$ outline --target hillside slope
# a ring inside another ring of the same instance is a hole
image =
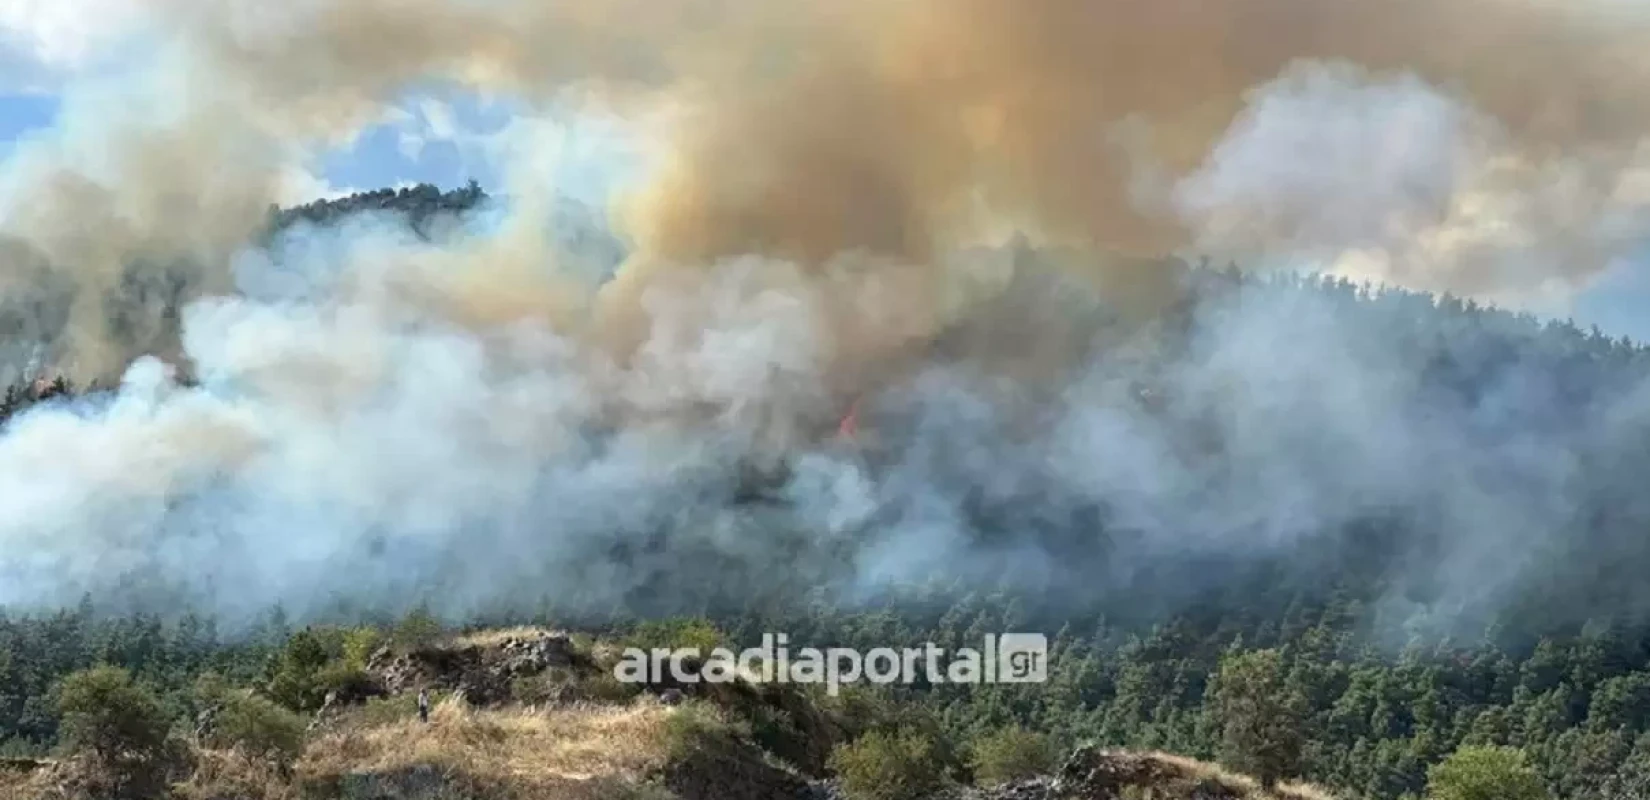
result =
[[[432,800],[454,798],[473,800],[787,800],[927,800],[1107,800],[1145,795],[1160,800],[1331,800],[1323,791],[1294,783],[1263,791],[1256,782],[1211,765],[1168,754],[1080,747],[1050,773],[977,788],[944,779],[909,797],[841,785],[824,758],[810,758],[852,740],[850,721],[795,690],[749,684],[628,687],[614,682],[601,662],[605,644],[581,650],[559,633],[521,629],[463,637],[411,648],[381,650],[351,691],[332,690],[296,752],[258,751],[259,738],[227,706],[204,716],[169,776],[171,800]],[[0,790],[7,798],[51,800],[155,796],[131,792],[109,776],[108,767],[82,755],[58,761],[11,760],[0,764]],[[428,722],[419,721],[411,701],[421,689],[438,693]],[[227,738],[218,726],[238,726]]]

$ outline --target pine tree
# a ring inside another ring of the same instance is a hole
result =
[[[1300,732],[1305,716],[1305,701],[1288,687],[1286,666],[1281,652],[1274,649],[1229,655],[1223,658],[1212,691],[1210,714],[1214,715],[1220,735],[1220,754],[1223,762],[1253,775],[1269,790],[1280,780],[1298,775],[1303,742]]]

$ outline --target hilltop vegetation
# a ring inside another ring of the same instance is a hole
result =
[[[914,800],[918,798],[986,800],[1111,800],[1121,791],[1147,792],[1167,800],[1329,800],[1326,792],[1299,783],[1258,781],[1183,757],[1082,746],[1066,754],[1048,737],[1009,727],[969,741],[950,731],[931,709],[878,690],[850,686],[837,698],[810,687],[751,683],[626,685],[613,681],[610,658],[618,647],[641,642],[685,644],[682,632],[714,630],[698,621],[635,628],[611,640],[528,629],[403,641],[410,629],[311,629],[296,634],[268,656],[269,676],[245,688],[231,686],[216,672],[201,673],[185,702],[201,707],[192,724],[167,728],[170,714],[151,686],[119,667],[101,666],[67,675],[54,696],[63,720],[64,745],[52,761],[12,758],[0,766],[0,788],[17,796],[49,798],[267,798],[514,798],[734,800]],[[326,689],[322,708],[281,688],[294,683]],[[423,688],[436,696],[428,721],[419,719],[412,699]],[[383,638],[365,666],[358,661],[353,645]],[[508,677],[505,692],[490,691],[484,684]]]
[[[399,216],[410,230],[422,234],[431,220],[441,215],[456,216],[475,210],[489,198],[476,182],[472,181],[462,189],[444,192],[438,187],[428,184],[353,194],[339,198],[318,200],[305,205],[288,208],[272,208],[270,212],[270,233],[275,234],[301,223],[324,226],[361,214],[372,213],[387,213]]]
[[[1332,788],[1340,797],[1396,798],[1424,793],[1436,766],[1453,752],[1510,745],[1537,788],[1554,796],[1616,800],[1639,797],[1650,779],[1650,663],[1618,629],[1545,642],[1519,655],[1489,646],[1413,648],[1394,658],[1357,642],[1355,615],[1333,606],[1318,620],[1287,616],[1278,632],[1241,644],[1179,620],[1140,635],[1101,626],[1085,635],[1069,624],[1053,640],[1050,679],[1047,685],[863,687],[835,700],[816,696],[800,707],[721,695],[722,708],[742,716],[752,740],[796,773],[820,777],[863,772],[876,784],[908,760],[928,767],[915,785],[1032,779],[1084,742],[1168,751],[1227,764],[1267,780],[1301,778]],[[398,695],[368,701],[359,713],[376,727],[353,733],[311,733],[303,745],[280,736],[282,715],[316,716],[333,693],[359,692],[369,649],[395,641],[433,642],[430,622],[417,616],[387,628],[308,628],[289,633],[276,618],[252,639],[224,644],[197,618],[168,624],[152,618],[99,619],[86,609],[44,617],[10,618],[0,624],[0,659],[8,691],[0,700],[0,730],[8,736],[4,754],[40,756],[71,740],[60,713],[63,679],[101,663],[128,669],[176,736],[190,739],[203,712],[224,700],[228,686],[270,705],[241,708],[245,729],[216,747],[253,739],[330,771],[415,769],[436,751],[400,746],[413,724],[408,682]],[[576,725],[634,724],[648,730],[659,721],[630,702],[636,691],[592,671],[565,690],[531,680],[509,684],[496,705],[470,712],[461,703],[441,712],[457,726],[478,725],[513,748]],[[821,609],[815,618],[784,621],[794,637],[864,646],[928,640],[959,647],[986,631],[1027,627],[1013,619],[1009,598],[984,597],[948,610],[930,628],[883,613],[844,615]],[[716,629],[684,619],[673,625],[613,623],[611,642],[692,641],[679,632]],[[717,638],[748,642],[771,622],[749,618]],[[625,758],[639,774],[662,768],[662,756],[644,748]],[[559,710],[593,703],[612,710],[567,718]],[[587,653],[594,639],[578,637]]]

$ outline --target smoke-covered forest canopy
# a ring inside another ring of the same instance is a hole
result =
[[[1104,609],[1146,622],[1259,586],[1266,597],[1355,591],[1388,634],[1469,635],[1533,608],[1555,625],[1638,615],[1636,451],[1646,409],[1636,347],[1496,308],[1557,308],[1638,264],[1650,232],[1644,17],[1616,4],[1403,0],[1374,11],[1352,2],[1246,0],[1212,9],[1198,0],[915,0],[599,0],[589,3],[320,0],[293,5],[175,0],[145,6],[106,57],[131,69],[93,70],[69,83],[51,129],[18,141],[0,169],[0,358],[21,386],[43,372],[111,391],[55,397],[11,418],[0,444],[0,606],[49,607],[92,596],[142,609],[208,609],[235,626],[280,603],[300,619],[428,603],[453,618],[519,604],[664,612],[782,602],[805,586],[852,606],[946,584],[1026,591],[1047,614]],[[272,212],[288,180],[431,85],[511,100],[517,118],[487,141],[505,203],[427,186]],[[559,132],[568,118],[619,119],[637,169],[590,209],[568,202],[556,182],[581,151]],[[834,437],[850,408],[860,433]]]
[[[220,446],[168,428],[198,419],[229,425],[240,415],[299,412],[327,397],[221,396],[209,360],[168,379],[159,362],[138,363],[118,394],[42,384],[8,389],[0,445],[20,492],[6,523],[15,555],[4,563],[9,605],[72,604],[85,593],[121,607],[218,613],[232,626],[277,606],[317,619],[403,611],[422,602],[456,619],[554,607],[581,614],[653,614],[803,607],[809,597],[857,607],[904,597],[1006,590],[1042,619],[1094,614],[1145,625],[1177,613],[1242,608],[1249,619],[1273,619],[1295,604],[1351,596],[1369,607],[1367,623],[1389,644],[1416,633],[1475,637],[1490,629],[1512,646],[1592,621],[1639,625],[1650,605],[1640,577],[1650,561],[1637,482],[1647,434],[1645,350],[1627,341],[1458,299],[1316,277],[1266,276],[1168,261],[1180,296],[1146,326],[1119,317],[1094,293],[1042,265],[1056,256],[1015,243],[993,254],[1018,271],[986,309],[912,345],[900,364],[855,398],[816,408],[814,424],[776,432],[732,407],[707,408],[697,424],[654,442],[588,414],[556,450],[526,453],[484,427],[490,415],[554,414],[555,393],[494,374],[433,332],[405,333],[428,360],[396,367],[437,373],[379,378],[390,392],[418,379],[424,394],[355,400],[395,425],[350,416],[369,431],[291,429],[304,442],[266,441],[271,459],[255,471],[284,502],[263,507],[214,454],[194,464],[192,448]],[[417,234],[485,212],[487,196],[474,185],[445,194],[432,187],[368,193],[274,213],[270,241],[299,226],[308,240],[367,219]],[[160,448],[168,476],[87,473],[113,447]],[[319,446],[347,492],[305,484],[298,473]],[[832,435],[851,402],[860,427],[851,440]],[[1039,342],[1042,364],[1025,357],[1015,341]],[[399,503],[456,503],[409,514]],[[1019,314],[1029,308],[1061,308],[1039,319]]]
[[[326,540],[285,528],[281,545],[193,527],[187,494],[169,497],[165,514],[130,529],[146,546],[191,547],[162,557],[91,564],[24,584],[55,591],[0,612],[0,755],[43,754],[62,736],[52,702],[59,678],[97,664],[120,664],[159,696],[166,718],[188,723],[208,708],[196,681],[210,674],[310,714],[359,628],[309,627],[320,622],[394,630],[397,614],[431,608],[461,627],[534,623],[609,631],[669,615],[707,614],[744,645],[777,630],[818,646],[969,645],[986,631],[1043,630],[1053,638],[1050,684],[1029,686],[927,686],[900,693],[904,719],[932,719],[944,742],[969,742],[1005,726],[1024,725],[1064,745],[1093,741],[1224,758],[1215,680],[1235,654],[1254,653],[1290,706],[1304,749],[1277,767],[1355,797],[1400,798],[1423,790],[1429,767],[1462,745],[1516,744],[1557,797],[1624,800],[1650,786],[1650,631],[1642,577],[1650,566],[1637,478],[1643,458],[1646,349],[1627,341],[1462,300],[1328,279],[1165,264],[1185,287],[1174,306],[1143,327],[1121,319],[1056,275],[1034,270],[1012,284],[995,310],[1039,342],[1053,335],[1012,310],[1063,304],[1072,316],[1041,320],[1071,345],[1070,358],[1038,364],[982,358],[1002,334],[990,312],[943,331],[857,402],[834,407],[778,460],[724,416],[703,415],[699,460],[619,469],[624,430],[586,423],[575,458],[543,466],[545,484],[574,478],[581,495],[523,509],[514,531],[494,517],[455,531],[383,523],[369,531],[329,526]],[[14,479],[51,472],[56,449],[9,450],[36,425],[57,434],[125,414],[152,421],[189,393],[216,390],[206,369],[133,410],[131,374],[118,394],[61,380],[16,386],[4,395],[0,444]],[[279,212],[271,241],[292,225],[336,230],[361,214],[422,233],[485,211],[489,199],[475,187],[444,194],[423,188],[360,195]],[[425,386],[482,415],[510,399],[482,375],[464,372],[454,385]],[[292,584],[258,583],[244,573],[223,589],[190,568],[223,570],[228,545]],[[670,498],[669,509],[607,511],[646,499],[637,485]],[[848,440],[829,422],[852,406],[860,424]],[[461,481],[446,463],[414,475]],[[332,543],[324,558],[297,558],[316,540]],[[1035,265],[1048,254],[1021,248],[1015,263]],[[569,502],[604,512],[566,517]],[[480,454],[458,452],[456,466],[473,467]]]

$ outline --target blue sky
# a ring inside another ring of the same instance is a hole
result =
[[[8,155],[16,138],[30,131],[45,128],[51,124],[58,110],[58,102],[55,96],[47,94],[13,94],[0,95],[0,156]]]

